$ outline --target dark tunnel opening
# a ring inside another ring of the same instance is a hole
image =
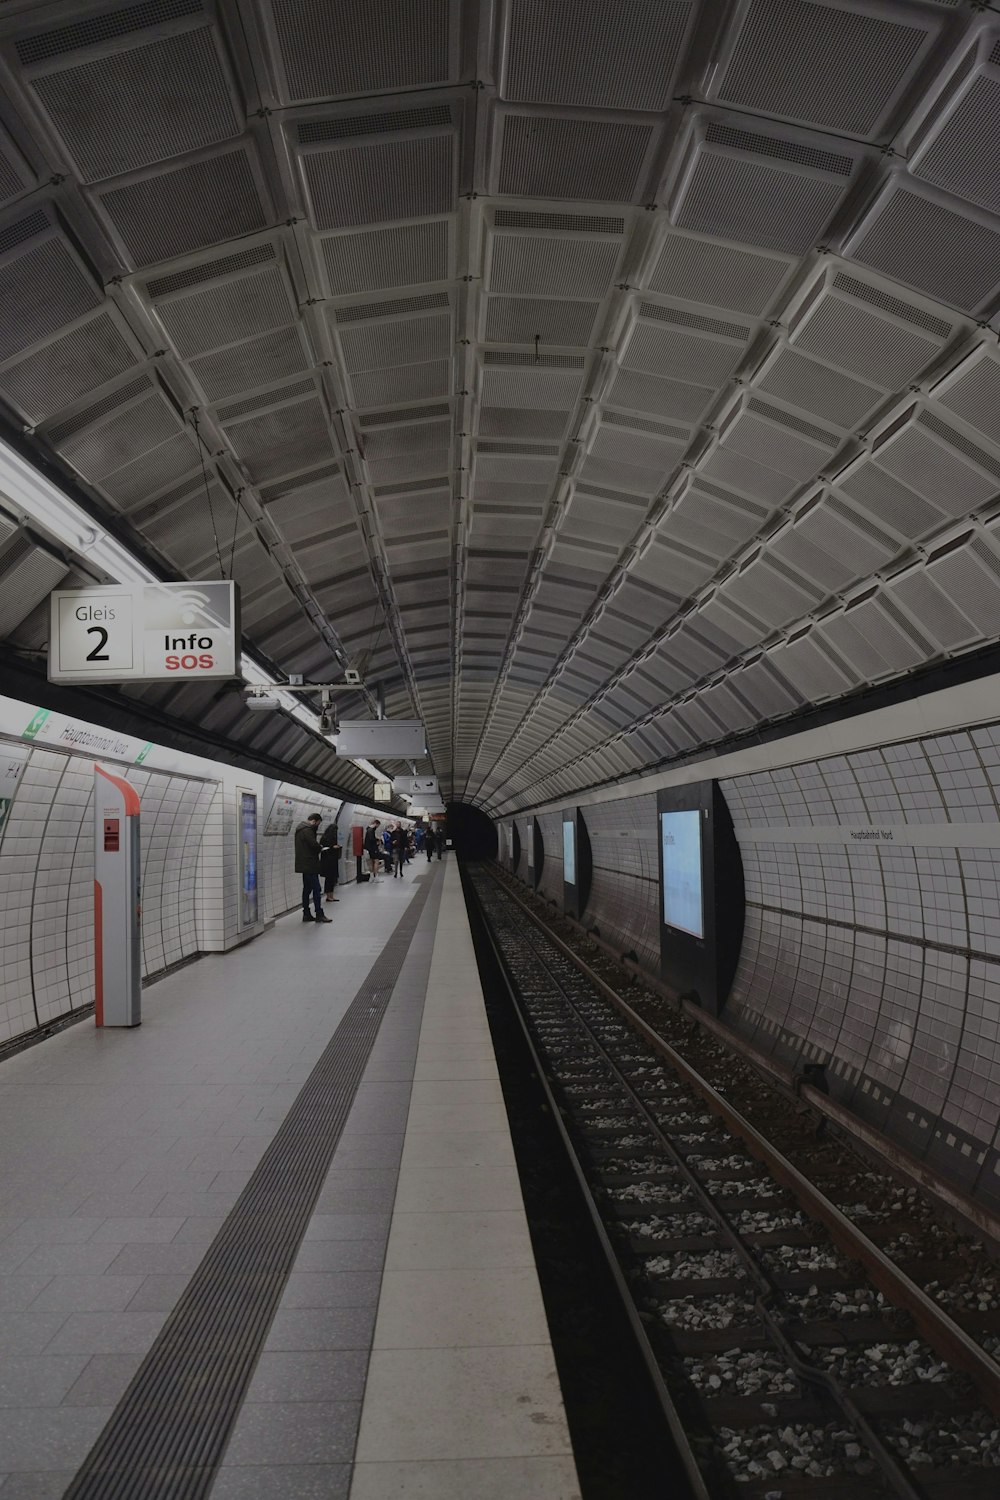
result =
[[[498,840],[496,828],[489,816],[480,809],[461,802],[451,802],[447,805],[448,831],[457,851],[462,857],[473,860],[496,859],[498,851]]]

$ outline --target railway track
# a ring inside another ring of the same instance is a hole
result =
[[[575,952],[495,876],[480,869],[472,879],[495,948],[619,1277],[619,1283],[695,1494],[713,1500],[862,1500],[894,1494],[912,1500],[995,1500],[1000,1493],[1000,1372],[990,1355],[997,1322],[983,1265],[961,1263],[957,1282],[983,1304],[947,1306],[955,1234],[937,1223],[922,1202],[827,1135],[797,1103],[783,1098],[717,1042],[664,1013],[655,1027],[617,989]],[[636,1000],[634,980],[619,985]]]

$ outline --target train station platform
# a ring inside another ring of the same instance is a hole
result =
[[[142,1028],[119,1032],[78,1024],[0,1063],[0,1500],[154,1500],[160,1496],[211,1496],[213,1500],[375,1500],[385,1497],[575,1500],[576,1476],[457,867],[418,860],[401,879],[343,888],[329,927],[304,926],[295,912],[245,948],[193,963],[144,991]]]

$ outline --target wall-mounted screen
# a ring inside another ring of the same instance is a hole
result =
[[[701,811],[695,809],[660,813],[663,874],[663,917],[666,924],[699,938],[704,938],[701,835]]]
[[[563,846],[564,882],[571,885],[576,885],[576,830],[574,821],[566,820],[562,824],[563,834]]]

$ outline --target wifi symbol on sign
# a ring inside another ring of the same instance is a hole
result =
[[[186,590],[175,596],[176,605],[180,618],[181,623],[185,625],[193,625],[203,623],[210,607],[210,599],[206,593],[196,590]]]

